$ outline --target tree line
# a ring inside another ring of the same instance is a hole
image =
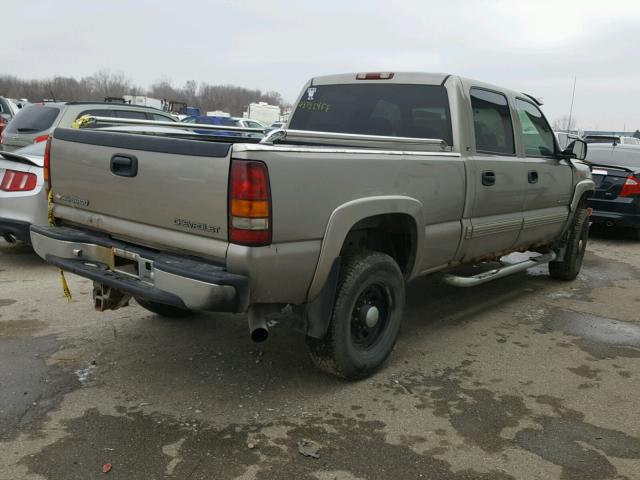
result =
[[[183,87],[174,86],[168,78],[159,79],[147,88],[138,87],[122,73],[101,70],[92,75],[80,78],[57,76],[45,79],[28,80],[9,75],[0,75],[0,95],[12,98],[25,98],[32,102],[45,100],[66,101],[102,101],[107,97],[121,97],[125,95],[144,95],[155,98],[186,103],[190,106],[200,107],[204,111],[220,110],[228,112],[234,116],[240,116],[250,103],[262,101],[283,107],[287,106],[279,92],[254,90],[232,85],[213,85],[203,82],[199,83],[194,80],[188,80]]]

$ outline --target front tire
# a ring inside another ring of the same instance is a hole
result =
[[[136,302],[141,306],[147,310],[160,316],[170,318],[184,318],[193,315],[193,312],[190,310],[152,301],[150,301],[138,298],[135,298]]]
[[[380,252],[362,252],[346,258],[341,269],[337,293],[327,334],[321,339],[307,337],[307,343],[312,360],[317,367],[326,372],[348,379],[359,379],[369,376],[381,366],[391,352],[397,339],[403,314],[405,299],[404,278],[397,263],[389,256]]]
[[[566,281],[570,281],[575,279],[579,273],[582,265],[587,245],[589,224],[587,210],[583,208],[577,211],[572,225],[569,230],[567,240],[565,245],[566,249],[563,261],[554,261],[549,263],[549,273],[552,278]]]

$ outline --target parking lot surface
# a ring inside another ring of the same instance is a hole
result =
[[[136,305],[107,314],[92,311],[90,281],[68,274],[73,300],[69,305],[62,295],[59,274],[27,248],[0,244],[0,479],[321,479],[558,479],[569,480],[640,479],[640,314],[640,244],[621,237],[592,237],[582,272],[576,282],[564,283],[548,279],[545,266],[464,291],[447,286],[432,276],[410,284],[402,332],[396,348],[383,369],[367,380],[349,383],[317,371],[308,358],[302,336],[277,324],[267,344],[251,344],[244,315],[200,314],[190,319],[168,320],[156,316]]]

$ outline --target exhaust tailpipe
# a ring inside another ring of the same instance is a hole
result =
[[[251,339],[258,344],[267,340],[269,335],[269,332],[263,312],[261,312],[261,309],[254,307],[250,307],[248,314],[248,321]]]
[[[4,238],[7,243],[13,244],[17,243],[17,239],[16,238],[13,234],[9,233],[8,233],[4,235]]]
[[[606,221],[605,225],[608,227],[610,227],[614,226],[614,222],[610,221]]]

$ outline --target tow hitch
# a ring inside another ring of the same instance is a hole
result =
[[[94,306],[96,310],[101,312],[107,310],[116,310],[120,308],[128,306],[131,298],[131,295],[122,291],[94,281],[93,286],[93,294]]]

